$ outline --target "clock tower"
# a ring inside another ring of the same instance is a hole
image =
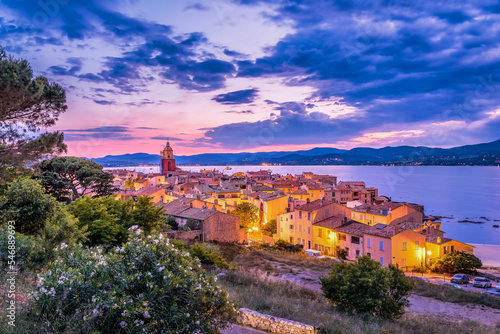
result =
[[[176,169],[175,164],[175,160],[173,154],[173,150],[170,145],[169,141],[167,141],[166,146],[160,153],[161,157],[160,168],[160,173],[161,175],[170,176]]]

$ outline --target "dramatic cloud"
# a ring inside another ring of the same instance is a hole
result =
[[[366,143],[375,145],[405,143],[440,146],[496,140],[500,131],[500,6],[497,1],[487,0],[441,2],[428,0],[419,1],[241,0],[206,2],[104,1],[65,1],[5,0],[0,3],[0,42],[10,54],[30,60],[36,72],[62,84],[68,92],[71,117],[61,118],[66,128],[86,127],[86,130],[66,130],[66,138],[71,141],[84,140],[88,136],[112,140],[143,139],[139,145],[150,145],[151,140],[164,140],[170,132],[188,134],[181,144],[186,148],[245,149],[264,146]],[[97,127],[103,109],[116,112],[116,128]],[[139,125],[152,125],[159,129],[148,129]]]
[[[217,95],[212,99],[219,103],[228,105],[229,104],[243,104],[252,103],[256,98],[258,94],[258,89],[248,89],[244,90],[241,90]]]

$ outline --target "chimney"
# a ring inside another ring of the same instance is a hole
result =
[[[289,197],[288,200],[288,206],[289,212],[293,212],[294,210],[294,199],[291,197]]]

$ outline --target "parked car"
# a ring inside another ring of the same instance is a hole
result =
[[[309,249],[308,249],[304,251],[307,255],[320,259],[322,259],[326,257],[322,256],[320,251]]]
[[[455,274],[451,279],[451,283],[464,284],[468,284],[470,280],[470,278],[468,275],[462,274]]]
[[[496,291],[499,292],[500,292],[500,283],[497,283],[496,287]]]
[[[430,282],[427,278],[419,276],[409,276],[413,279],[418,280],[425,282],[430,283]]]
[[[459,285],[455,283],[451,283],[447,282],[442,285],[452,287],[454,288],[461,289],[463,288]]]
[[[492,286],[492,282],[489,279],[481,277],[476,277],[473,282],[473,286],[475,287],[488,288]]]

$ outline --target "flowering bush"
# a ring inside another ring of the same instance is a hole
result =
[[[145,237],[137,233],[129,242],[106,253],[100,248],[65,247],[65,243],[56,251],[57,258],[39,278],[38,286],[32,293],[32,315],[39,317],[37,322],[47,330],[55,332],[72,331],[94,331],[110,333],[152,332],[173,333],[217,333],[236,317],[236,310],[228,300],[226,292],[215,286],[215,277],[210,276],[201,268],[199,260],[190,258],[188,253],[177,249],[159,234]]]

